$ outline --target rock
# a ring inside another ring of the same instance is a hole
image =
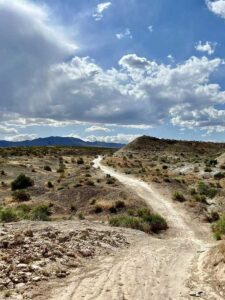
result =
[[[39,282],[41,279],[41,277],[37,276],[35,277],[33,277],[32,280],[34,282]]]
[[[88,257],[92,256],[92,251],[89,249],[80,249],[79,253],[80,251],[80,254],[84,257]]]
[[[18,283],[15,287],[19,290],[25,289],[26,286],[25,283]]]
[[[17,268],[20,269],[26,269],[28,267],[27,264],[21,263],[17,265]]]
[[[189,295],[193,297],[201,297],[203,295],[203,291],[199,290],[201,291],[191,291]]]

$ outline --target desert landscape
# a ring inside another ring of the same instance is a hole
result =
[[[225,0],[13,0],[0,0],[0,300],[225,300],[225,38]]]
[[[204,299],[224,299],[225,295],[224,283],[225,279],[225,245],[223,239],[225,234],[224,211],[225,161],[224,156],[225,144],[164,140],[143,136],[120,149],[73,147],[35,147],[5,148],[0,149],[1,154],[0,167],[1,172],[0,207],[1,232],[0,241],[0,283],[2,299],[147,299],[193,299],[198,296]]]

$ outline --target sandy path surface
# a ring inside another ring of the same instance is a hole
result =
[[[128,187],[135,193],[141,197],[157,212],[167,219],[170,229],[164,238],[155,238],[140,232],[133,231],[132,241],[131,246],[127,249],[122,250],[115,254],[102,259],[97,262],[92,262],[88,269],[84,273],[79,272],[71,279],[66,288],[58,290],[52,298],[58,300],[92,300],[96,299],[103,300],[137,300],[141,299],[146,300],[160,300],[193,299],[197,296],[202,299],[209,300],[223,299],[214,289],[205,282],[202,267],[202,258],[208,250],[213,244],[208,226],[201,225],[189,217],[178,204],[173,203],[166,195],[158,191],[148,184],[130,176],[117,172],[112,169],[101,164],[101,157],[94,160],[94,167],[99,168],[105,173],[117,178],[120,182]],[[197,292],[194,297],[189,294],[193,292]]]

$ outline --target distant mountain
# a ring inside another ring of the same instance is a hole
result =
[[[32,140],[27,140],[18,142],[4,141],[5,140],[0,141],[0,147],[19,147],[28,146],[26,147],[35,146],[56,146],[87,147],[97,147],[114,148],[118,148],[118,149],[124,146],[124,144],[116,143],[108,143],[96,141],[94,142],[87,142],[82,140],[78,138],[66,137],[48,137],[46,138],[40,138]]]

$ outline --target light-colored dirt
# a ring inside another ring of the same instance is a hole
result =
[[[117,178],[118,180],[140,196],[157,212],[166,218],[170,228],[164,238],[155,238],[140,232],[133,231],[132,242],[130,247],[115,254],[94,262],[87,269],[77,273],[70,281],[64,289],[60,288],[48,299],[61,300],[78,300],[82,299],[87,300],[111,300],[137,300],[141,299],[145,300],[196,299],[189,294],[193,291],[197,292],[202,299],[208,300],[225,299],[221,295],[205,282],[202,264],[202,259],[214,243],[210,238],[209,227],[199,224],[197,220],[192,219],[182,210],[181,206],[170,201],[166,195],[157,190],[153,187],[141,181],[130,176],[119,173],[108,167],[101,165],[101,157],[94,160],[94,167],[99,168],[105,173]],[[124,235],[128,231],[124,228]]]

